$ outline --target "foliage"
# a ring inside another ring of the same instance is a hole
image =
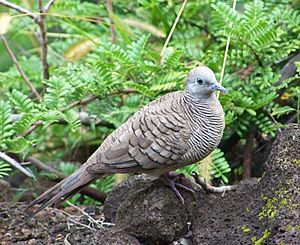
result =
[[[12,169],[11,168],[9,164],[4,162],[0,161],[0,179],[4,177],[4,176],[8,176]]]
[[[48,30],[48,60],[50,64],[50,79],[46,80],[41,79],[42,65],[40,59],[39,45],[33,34],[39,29],[27,16],[13,17],[6,38],[13,49],[22,68],[32,83],[41,94],[42,100],[37,101],[0,45],[0,72],[0,147],[1,151],[17,153],[22,158],[35,155],[48,162],[60,162],[59,169],[67,175],[75,170],[71,162],[77,161],[76,155],[82,163],[112,130],[120,125],[142,106],[167,92],[183,89],[186,72],[195,65],[204,64],[212,68],[219,77],[223,60],[226,38],[231,35],[229,55],[227,60],[223,85],[230,90],[230,94],[219,97],[225,111],[226,123],[224,141],[236,137],[242,142],[246,140],[250,130],[254,125],[258,134],[270,139],[285,122],[287,115],[297,113],[299,119],[299,89],[293,85],[294,77],[278,83],[282,66],[294,52],[299,51],[300,41],[299,31],[300,21],[300,12],[293,7],[293,1],[285,1],[279,5],[276,1],[244,1],[238,3],[237,10],[232,10],[230,1],[188,1],[187,5],[163,57],[159,55],[165,40],[165,34],[169,32],[180,6],[178,1],[114,1],[114,10],[113,19],[116,31],[116,44],[111,43],[111,33],[109,25],[109,16],[104,3],[98,5],[90,1],[68,0],[55,2],[46,18]],[[214,177],[226,183],[230,181],[228,174],[230,170],[229,161],[230,155],[221,148],[213,152],[211,170]],[[97,181],[96,185],[106,191],[110,190],[113,183],[113,176],[102,182]],[[186,173],[197,170],[197,165],[190,165],[181,170]],[[79,112],[87,113],[88,122],[83,122]],[[98,99],[92,99],[87,103],[80,103],[95,94]],[[29,1],[33,9],[37,9],[37,1]],[[28,129],[37,124],[36,128],[28,133]],[[281,89],[285,90],[283,96],[277,92]],[[290,95],[288,101],[283,98],[286,94]],[[19,45],[27,52],[19,51]],[[19,40],[18,44],[12,40]]]

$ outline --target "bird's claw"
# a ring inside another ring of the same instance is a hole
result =
[[[194,190],[180,183],[177,182],[182,179],[183,179],[187,181],[188,182],[192,182],[191,180],[186,177],[182,174],[174,173],[170,172],[162,176],[162,177],[165,182],[173,191],[179,199],[183,205],[184,203],[184,199],[178,190],[178,188],[180,188],[188,192],[192,193],[196,192]]]

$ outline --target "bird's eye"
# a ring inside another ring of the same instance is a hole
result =
[[[200,78],[197,78],[197,82],[200,86],[201,85],[205,82]]]

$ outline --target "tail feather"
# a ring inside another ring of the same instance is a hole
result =
[[[35,200],[30,203],[26,208],[27,210],[37,204],[41,204],[41,206],[29,214],[32,216],[36,214],[45,208],[51,205],[56,206],[67,199],[72,195],[79,191],[82,188],[95,180],[96,178],[101,177],[101,175],[88,172],[83,166],[81,169],[80,169],[70,176],[66,178],[44,193],[39,197]]]

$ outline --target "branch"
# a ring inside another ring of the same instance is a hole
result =
[[[97,126],[104,126],[110,128],[114,128],[114,125],[109,122],[98,118],[94,115],[90,115],[86,112],[84,111],[82,111],[78,113],[79,121],[80,119],[81,124],[85,125],[89,125],[92,123],[93,123]],[[22,117],[22,115],[20,114],[11,114],[10,117],[10,121],[13,122],[19,121]],[[60,118],[58,122],[63,124],[67,122],[66,121],[64,118]]]
[[[245,148],[243,156],[243,166],[244,168],[243,179],[247,179],[251,177],[251,169],[252,153],[252,149],[255,132],[255,127],[253,124],[250,129],[247,137],[246,142]]]
[[[47,13],[54,2],[56,0],[49,0],[49,1],[44,8],[42,4],[42,0],[38,0],[39,8],[39,15],[36,15],[28,10],[17,5],[9,2],[5,0],[0,0],[0,4],[1,4],[7,7],[15,10],[21,13],[25,14],[31,18],[39,25],[40,29],[40,37],[39,39],[42,51],[41,54],[43,69],[43,78],[45,79],[49,79],[49,65],[47,59],[47,33],[45,21],[45,13]]]
[[[24,137],[30,134],[37,128],[43,124],[43,121],[40,120],[40,121],[35,122],[32,126],[20,134],[20,135],[15,138],[18,139],[22,137]]]
[[[29,177],[35,178],[35,177],[32,172],[28,170],[22,166],[22,165],[12,158],[4,153],[0,151],[0,158],[1,158],[12,165],[16,168],[18,169],[22,172]]]
[[[18,71],[21,76],[27,85],[38,100],[41,101],[41,97],[40,95],[35,88],[21,67],[18,61],[10,48],[8,43],[3,35],[0,36],[6,50],[14,64]]]
[[[237,189],[239,187],[236,185],[231,185],[225,186],[215,187],[206,182],[204,179],[200,178],[196,172],[193,172],[192,175],[195,180],[195,182],[201,186],[205,191],[215,193],[223,193],[227,191],[232,191]]]
[[[89,103],[98,98],[97,96],[93,95],[91,96],[81,100],[76,101],[72,103],[67,107],[60,109],[61,112],[64,112],[76,106],[81,105],[85,105]],[[21,137],[29,135],[30,133],[43,124],[43,122],[41,121],[37,121],[29,128],[22,133],[17,137],[17,139]],[[100,120],[96,120],[95,125],[99,126],[103,126],[111,128],[114,128],[114,125],[106,121],[99,119]],[[131,89],[125,89],[123,90],[118,90],[111,93],[110,95],[122,94],[124,93],[125,94],[134,93],[138,91]]]
[[[68,110],[79,105],[83,105],[81,106],[88,104],[98,98],[98,97],[99,96],[93,95],[86,98],[76,101],[72,103],[67,107],[62,109],[61,111],[63,112]],[[113,91],[110,95],[124,94],[128,94],[137,92],[136,90],[132,89],[125,89],[121,90]]]
[[[49,0],[49,2],[45,5],[44,10],[45,13],[47,13],[51,7],[52,5],[55,1],[56,0]]]
[[[36,15],[28,10],[24,8],[23,8],[18,5],[11,3],[8,1],[4,0],[0,0],[0,4],[7,7],[15,10],[20,13],[25,14],[29,17],[36,21],[37,15]]]
[[[224,54],[223,62],[220,75],[220,79],[219,83],[222,84],[225,71],[225,69],[228,53],[230,42],[231,37],[232,36],[228,35]],[[233,3],[232,9],[235,10],[236,8],[236,0],[234,0]],[[220,95],[220,91],[217,92],[217,97],[221,96]],[[230,28],[232,27],[230,24]]]
[[[33,157],[29,157],[27,160],[31,162],[36,168],[42,171],[47,171],[47,172],[55,174],[58,177],[57,182],[59,182],[65,178],[67,177],[55,169],[50,166],[45,164],[39,160]],[[101,192],[94,188],[88,187],[83,187],[80,192],[81,194],[86,195],[96,200],[103,202],[105,201],[107,194],[103,192]]]
[[[76,101],[72,103],[67,107],[63,109],[62,108],[62,112],[66,111],[70,109],[79,105],[84,105],[88,104],[98,98],[96,95],[91,95],[93,96],[90,96],[86,98]]]
[[[110,24],[111,40],[112,43],[115,43],[116,41],[116,33],[113,17],[113,0],[107,0],[107,5],[108,13]]]
[[[45,21],[45,9],[44,9],[42,4],[42,0],[39,0],[38,3],[39,3],[39,7],[40,17],[37,23],[39,25],[40,29],[40,41],[42,52],[42,56],[43,74],[43,78],[46,80],[50,79],[49,78],[49,65],[47,59],[47,44],[48,42],[47,37],[47,33]],[[49,8],[51,5],[50,3]]]
[[[162,65],[163,61],[163,57],[165,50],[166,49],[169,42],[172,36],[178,22],[181,16],[187,2],[187,0],[184,0],[175,20],[168,36],[161,51],[160,56],[160,62]]]

